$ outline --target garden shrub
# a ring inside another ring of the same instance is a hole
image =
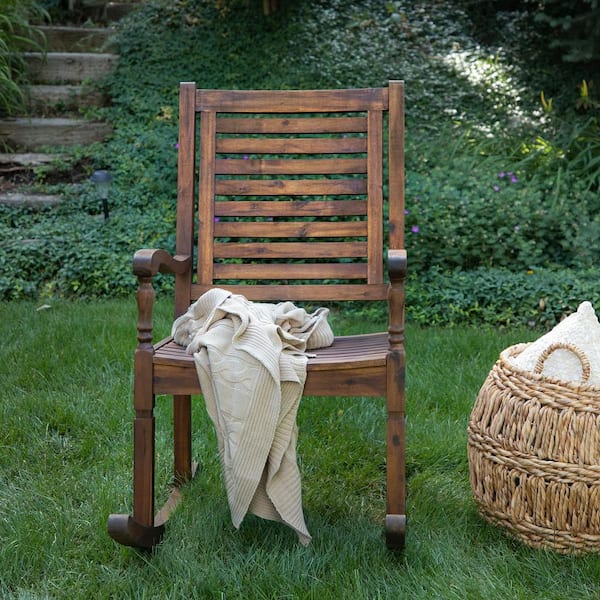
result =
[[[581,62],[600,61],[600,7],[597,0],[545,0],[541,3],[529,1],[533,6],[531,10],[535,12],[536,20],[541,26],[542,32],[549,34],[550,42],[550,47],[559,51],[563,60],[567,62]]]
[[[32,0],[0,0],[0,116],[16,114],[24,108],[25,100],[24,86],[27,82],[27,68],[21,54],[23,50],[42,51],[44,46],[44,38],[32,23],[43,19],[46,15],[45,10],[36,2]]]
[[[506,14],[518,14],[527,20],[528,26],[539,38],[544,40],[545,52],[552,51],[552,59],[569,63],[596,62],[600,61],[600,7],[596,0],[458,0],[472,19],[477,33],[486,41],[497,38],[499,34],[498,29],[503,26],[502,19]]]
[[[540,267],[584,267],[592,265],[597,255],[600,229],[600,214],[597,194],[584,188],[575,176],[567,179],[557,194],[552,181],[538,175],[528,180],[520,173],[487,163],[478,166],[461,156],[431,167],[427,172],[408,171],[406,208],[407,244],[412,266],[415,270],[426,270],[436,266],[446,269],[472,269],[482,267],[505,267],[516,271]]]
[[[407,321],[425,326],[469,324],[487,324],[499,327],[510,327],[518,325],[549,329],[567,315],[575,311],[581,302],[587,300],[600,308],[600,292],[597,283],[600,277],[600,268],[551,270],[544,269],[515,272],[504,269],[493,268],[489,269],[481,268],[469,271],[458,270],[451,272],[435,269],[423,272],[412,272],[408,281],[406,300]]]

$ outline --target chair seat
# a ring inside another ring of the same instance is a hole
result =
[[[350,336],[337,336],[329,347],[308,351],[309,356],[304,393],[310,395],[344,395],[340,387],[352,391],[354,395],[377,396],[385,396],[385,387],[378,382],[385,382],[386,357],[389,351],[388,333],[375,333]],[[196,372],[193,355],[187,353],[184,347],[176,343],[169,337],[156,344],[153,360],[154,366],[154,384],[156,393],[201,394]]]

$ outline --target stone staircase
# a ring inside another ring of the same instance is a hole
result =
[[[87,118],[83,114],[85,110],[106,105],[109,99],[101,83],[117,64],[118,56],[111,41],[114,31],[112,24],[135,7],[137,3],[97,2],[87,8],[94,12],[90,15],[99,26],[90,27],[67,25],[40,26],[47,40],[47,54],[28,52],[24,54],[32,83],[28,90],[27,114],[16,118],[0,119],[0,164],[0,203],[14,205],[22,204],[46,206],[59,203],[61,198],[31,191],[35,170],[42,166],[49,172],[55,164],[58,172],[71,146],[81,146],[103,141],[111,134],[112,129],[109,123]]]

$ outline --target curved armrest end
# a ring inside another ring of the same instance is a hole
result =
[[[407,271],[407,254],[405,249],[390,249],[388,252],[388,273],[391,281],[394,282],[405,279]]]
[[[159,249],[143,249],[136,252],[133,259],[133,271],[136,276],[141,277],[153,277],[159,272],[163,273],[182,274],[191,268],[192,258],[190,255],[177,255],[173,256],[165,250]]]

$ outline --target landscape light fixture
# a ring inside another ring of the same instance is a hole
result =
[[[108,170],[98,170],[93,173],[90,180],[95,184],[98,195],[102,202],[102,206],[105,220],[109,218],[108,199],[109,192],[112,181],[112,176]]]

